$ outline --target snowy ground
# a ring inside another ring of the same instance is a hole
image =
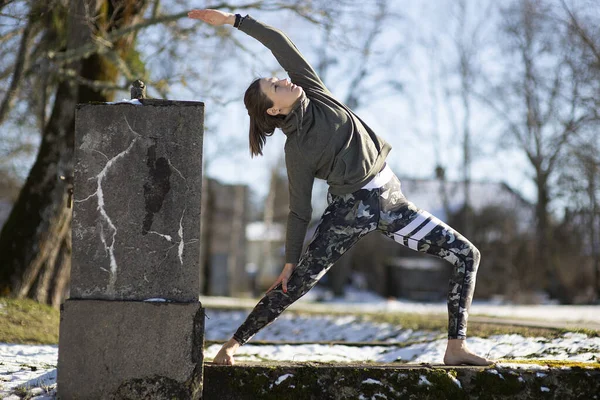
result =
[[[56,383],[56,369],[58,354],[58,346],[52,345],[43,345],[37,346],[0,343],[0,398],[7,400],[17,400],[21,398],[15,394],[15,389],[19,394],[19,388],[23,388],[33,395],[33,399],[39,400],[44,399],[54,399]]]
[[[396,312],[442,314],[447,314],[447,302],[426,303],[400,299],[385,299],[373,293],[354,289],[348,285],[345,298],[333,298],[329,292],[317,286],[291,306],[289,310],[306,310],[317,311],[370,313],[381,312]],[[530,320],[581,323],[600,325],[600,305],[562,305],[554,304],[524,305],[506,304],[499,302],[474,300],[470,310],[470,315],[487,316]],[[200,301],[207,307],[252,307],[257,303],[256,299],[248,299],[225,297],[206,297],[201,296]]]
[[[236,357],[237,361],[259,361],[264,360],[291,361],[381,362],[441,363],[445,349],[446,341],[444,333],[414,331],[390,324],[361,321],[355,316],[329,316],[325,315],[303,316],[288,313],[282,314],[278,320],[261,331],[248,343],[239,349]],[[574,333],[568,333],[560,338],[554,339],[527,337],[516,335],[496,335],[485,339],[473,337],[468,339],[469,347],[476,352],[494,359],[532,358],[589,362],[600,362],[600,338]],[[222,341],[228,339],[247,316],[248,311],[227,311],[207,310],[207,317],[205,328],[206,340]],[[374,341],[391,343],[384,346],[355,346],[319,344],[286,345],[253,345],[252,341],[334,341],[363,342]],[[211,345],[206,350],[205,357],[213,359],[221,345]],[[413,343],[406,346],[401,343]]]
[[[441,363],[446,341],[444,333],[414,331],[390,324],[366,321],[355,315],[300,315],[289,312],[281,315],[279,319],[256,335],[250,342],[239,349],[236,361],[301,361]],[[527,358],[600,362],[600,337],[591,338],[583,334],[569,333],[557,339],[536,338],[517,335],[499,335],[486,338],[469,337],[468,343],[473,350],[490,358],[506,360],[500,365],[510,365],[508,360]],[[32,399],[54,399],[56,383],[57,346],[32,346],[0,343],[0,397],[13,400],[19,399],[16,393],[24,393],[23,386],[33,395]],[[600,322],[600,306],[579,307],[550,305],[538,306],[517,306],[474,303],[471,314],[481,314],[529,318],[544,320]],[[446,313],[445,303],[427,304],[383,299],[351,292],[339,305],[334,301],[322,303],[310,303],[311,297],[305,297],[291,307],[301,309],[308,307],[332,311],[380,312],[391,311]],[[239,311],[218,310],[209,307],[219,305],[238,305],[248,303],[254,306],[255,300],[234,300],[226,298],[203,298],[207,316],[205,330],[207,340],[222,342],[229,339],[248,314],[249,310]],[[361,346],[314,344],[303,344],[259,345],[252,342],[259,341],[292,341],[311,342],[334,341],[357,342],[385,342],[381,345]],[[205,352],[206,360],[210,362],[220,348],[218,344],[209,346]]]

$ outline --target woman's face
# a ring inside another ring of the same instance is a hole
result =
[[[273,102],[273,106],[267,110],[267,113],[274,116],[280,114],[288,114],[296,100],[301,96],[303,89],[299,86],[293,84],[287,79],[281,79],[274,78],[261,78],[260,83],[261,89],[266,96]]]

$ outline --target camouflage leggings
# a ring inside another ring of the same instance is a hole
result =
[[[324,213],[313,238],[291,275],[287,285],[287,293],[283,293],[281,283],[265,294],[233,336],[240,344],[244,344],[261,329],[271,323],[290,305],[309,291],[343,254],[369,232],[377,230],[401,244],[415,250],[433,255],[446,260],[454,266],[449,285],[448,302],[448,339],[466,339],[468,313],[475,286],[476,274],[480,259],[479,251],[465,238],[446,224],[427,212],[419,209],[405,198],[401,191],[401,186],[398,177],[394,176],[391,180],[379,189],[361,189],[353,193],[344,195],[328,195],[328,206]]]

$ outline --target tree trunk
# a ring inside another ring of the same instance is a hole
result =
[[[70,175],[73,148],[74,114],[78,91],[77,85],[69,80],[59,84],[51,117],[43,133],[41,144],[34,164],[14,206],[0,234],[0,252],[4,261],[0,273],[0,294],[9,294],[15,297],[25,297],[40,271],[51,262],[48,258],[53,251],[52,247],[62,242],[62,238],[55,238],[57,231],[52,225],[60,222],[59,216],[63,214],[67,196],[66,187],[60,181],[60,175]],[[67,48],[76,48],[90,40],[90,32],[82,17],[85,13],[85,2],[72,0],[71,7]],[[75,62],[69,66],[77,72],[81,68],[81,62]]]
[[[600,300],[600,249],[598,248],[600,241],[597,230],[598,216],[598,205],[596,197],[596,182],[599,165],[594,158],[591,157],[585,161],[585,167],[587,171],[588,187],[588,192],[590,204],[589,233],[590,237],[591,249],[593,260],[593,285],[596,295],[596,300]]]
[[[470,194],[471,174],[471,155],[470,108],[469,93],[470,89],[469,78],[470,80],[468,66],[463,66],[461,69],[462,73],[461,75],[462,85],[461,98],[462,96],[464,110],[463,127],[463,183],[464,197],[463,230],[463,234],[468,238],[470,238],[472,234],[472,211]],[[468,63],[468,61],[464,59],[463,63]]]
[[[550,296],[554,297],[559,296],[558,289],[559,283],[557,280],[556,272],[553,264],[552,255],[552,251],[553,247],[551,243],[551,237],[549,227],[549,213],[548,209],[550,200],[548,190],[547,174],[536,167],[536,179],[538,196],[538,200],[536,206],[536,250],[537,254],[538,270],[544,272],[544,287]]]
[[[69,292],[69,288],[71,265],[72,246],[71,229],[69,228],[63,240],[56,262],[55,274],[54,274],[50,288],[48,299],[51,305],[56,308],[59,308],[64,299],[67,298]]]
[[[53,278],[56,274],[57,269],[61,268],[60,262],[63,261],[57,259],[62,249],[71,227],[72,214],[71,209],[65,207],[62,213],[59,213],[57,222],[51,224],[51,230],[50,234],[52,243],[48,246],[48,252],[45,254],[39,253],[38,258],[43,257],[46,266],[39,274],[36,284],[32,293],[32,297],[39,302],[51,304],[51,293]],[[25,288],[27,282],[30,288],[34,281],[25,282],[25,278],[23,288]],[[21,293],[21,297],[27,296],[28,291]]]

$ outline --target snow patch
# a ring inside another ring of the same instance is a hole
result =
[[[461,389],[462,389],[462,385],[460,381],[451,374],[449,372],[448,375],[453,382]]]
[[[418,384],[421,385],[426,385],[430,386],[432,385],[430,381],[428,381],[426,377],[423,375],[421,375]]]
[[[278,385],[286,379],[295,375],[292,374],[286,374],[281,376],[275,381],[275,385]]]
[[[550,368],[546,365],[532,364],[513,363],[507,362],[502,362],[500,363],[496,363],[496,366],[505,368],[518,369],[539,370],[546,370]]]
[[[126,104],[139,105],[143,105],[140,101],[139,99],[122,99],[121,101],[107,102],[104,103],[107,104],[112,105],[117,104]]]
[[[380,381],[372,379],[373,378],[368,378],[361,383],[366,384],[375,384],[382,385],[382,383]]]

